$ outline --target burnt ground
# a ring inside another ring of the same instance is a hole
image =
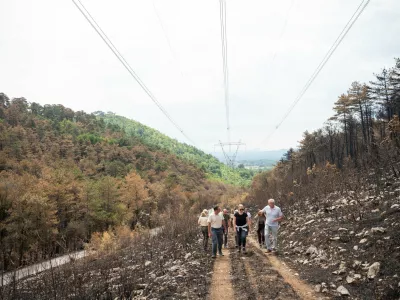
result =
[[[247,247],[247,254],[239,253],[235,247],[234,237],[232,233],[230,236],[230,247],[231,269],[232,283],[234,288],[235,298],[239,300],[262,299],[283,299],[287,300],[300,298],[293,289],[273,267],[269,261],[261,251],[261,250],[248,243]]]
[[[373,189],[366,184],[361,192],[348,191],[345,195],[334,193],[315,202],[305,198],[299,206],[294,203],[291,207],[282,207],[285,218],[279,232],[279,247],[281,251],[280,258],[299,274],[301,279],[306,281],[324,295],[333,299],[368,299],[396,300],[400,299],[400,178],[386,178],[386,185],[380,195],[373,194]],[[372,276],[367,275],[374,264],[381,265]],[[347,290],[349,295],[344,295],[338,292],[340,285]]]

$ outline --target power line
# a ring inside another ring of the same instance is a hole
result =
[[[370,0],[363,0],[358,7],[339,35],[322,60],[309,79],[301,91],[282,118],[279,122],[267,137],[267,138],[262,141],[261,144],[268,142],[274,132],[279,128],[289,115],[298,103],[319,74],[325,65],[341,43],[354,24],[370,2]]]
[[[291,2],[286,14],[283,26],[279,35],[278,39],[277,46],[273,55],[270,65],[273,63],[276,57],[279,50],[279,47],[281,43],[282,38],[286,31],[289,15],[294,5],[295,1],[296,0],[291,0]]]
[[[129,64],[104,32],[99,25],[80,0],[72,0],[72,1],[82,14],[92,27],[98,34],[105,43],[127,70],[144,91],[157,106],[161,111],[168,119],[181,133],[184,137],[194,145],[195,145],[194,141],[189,138],[185,133],[181,127],[176,123],[165,109],[151,92],[140,78],[134,71]]]
[[[173,50],[171,42],[168,36],[167,31],[162,21],[161,17],[155,4],[155,2],[154,0],[152,1],[154,10],[155,13],[161,28],[163,32],[165,38],[167,42],[171,55],[179,69],[180,74],[183,80],[184,76],[183,73],[180,67],[179,61],[177,58],[176,52]]]
[[[227,45],[226,22],[226,0],[220,0],[220,20],[221,34],[222,54],[223,70],[224,82],[224,86],[226,117],[227,128],[228,142],[230,142],[230,124],[229,101],[229,83],[227,57]]]

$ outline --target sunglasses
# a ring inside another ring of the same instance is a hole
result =
[[[244,209],[239,209],[240,211],[244,211]]]

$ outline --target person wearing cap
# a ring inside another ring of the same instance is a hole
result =
[[[198,220],[198,224],[199,224],[201,228],[201,232],[203,236],[203,245],[204,251],[207,251],[208,241],[209,238],[208,233],[208,222],[207,224],[208,218],[208,210],[206,209],[204,209],[201,214]]]
[[[224,224],[223,229],[224,229],[223,234],[223,240],[224,248],[227,248],[228,232],[230,225],[230,214],[229,214],[227,209],[224,209],[223,212],[223,216],[222,214]]]

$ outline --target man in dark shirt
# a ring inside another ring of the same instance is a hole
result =
[[[230,221],[230,214],[229,214],[227,209],[224,209],[223,212],[223,229],[224,239],[223,244],[224,242],[224,248],[227,248],[228,232],[229,225]]]

